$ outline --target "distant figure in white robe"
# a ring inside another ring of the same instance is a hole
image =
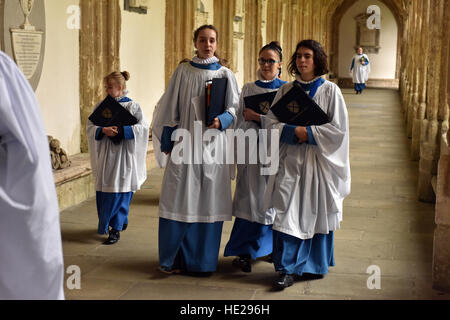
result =
[[[272,256],[276,270],[280,273],[274,284],[275,288],[283,289],[293,284],[296,276],[306,279],[317,279],[328,273],[329,266],[334,266],[334,244],[333,235],[335,230],[339,229],[342,218],[343,201],[350,191],[349,138],[348,116],[346,106],[340,89],[333,83],[320,77],[328,72],[326,55],[321,45],[312,39],[299,42],[288,67],[291,74],[296,76],[296,80],[287,84],[280,88],[272,104],[274,104],[293,87],[294,81],[298,83],[321,108],[328,116],[331,122],[318,126],[298,126],[281,123],[271,111],[265,116],[261,117],[263,128],[280,130],[280,149],[279,170],[267,193],[267,197],[275,211],[275,220],[273,226],[274,245]]]
[[[357,54],[353,56],[350,71],[354,85],[354,87],[356,94],[362,94],[362,92],[366,87],[365,83],[367,82],[370,71],[370,64],[368,56],[365,54],[363,54],[363,50],[360,46],[357,50]]]
[[[17,66],[10,58],[0,51],[0,299],[17,300],[64,299],[63,281],[64,277],[64,270],[59,210],[51,164],[48,140],[44,128],[39,105],[31,86]]]
[[[240,268],[244,272],[251,272],[251,261],[268,255],[268,262],[273,248],[272,225],[275,217],[273,209],[264,210],[264,199],[268,178],[260,173],[261,163],[252,164],[248,163],[250,154],[257,155],[258,151],[257,143],[248,143],[246,147],[246,163],[237,165],[238,169],[236,187],[233,202],[233,214],[235,219],[230,239],[225,248],[224,256],[238,256],[233,261],[233,265]],[[244,85],[239,102],[238,123],[238,128],[245,132],[253,130],[256,137],[260,128],[260,114],[249,108],[244,108],[244,97],[276,91],[287,82],[279,78],[281,72],[282,58],[282,50],[278,42],[272,42],[260,49],[258,61],[260,67],[257,72],[258,80]]]
[[[231,70],[223,66],[215,55],[218,41],[218,33],[214,26],[204,24],[194,32],[194,44],[198,54],[190,62],[182,63],[175,70],[165,91],[158,104],[153,118],[152,133],[155,153],[159,164],[167,163],[162,184],[159,206],[159,262],[161,271],[170,274],[179,272],[202,275],[215,271],[217,266],[223,222],[232,220],[232,197],[231,188],[232,166],[226,163],[226,136],[224,130],[232,126],[235,120],[240,91],[234,75]],[[214,78],[227,78],[227,84],[224,104],[226,109],[206,128],[205,117],[206,83]],[[201,140],[204,133],[213,135],[214,139]],[[212,154],[222,154],[222,163]],[[190,134],[180,139],[177,134]],[[192,147],[191,154],[183,146]],[[201,153],[195,153],[198,147]],[[168,156],[167,161],[162,158]]]
[[[129,209],[133,195],[145,181],[147,176],[146,165],[146,160],[149,132],[149,125],[139,104],[126,96],[126,82],[130,77],[129,72],[114,72],[104,78],[106,93],[115,99],[124,108],[139,121],[135,125],[119,127],[115,126],[107,127],[101,127],[94,125],[89,119],[87,125],[87,135],[91,159],[92,170],[95,177],[97,208],[99,220],[98,227],[98,234],[109,234],[108,238],[103,244],[108,245],[115,244],[120,238],[120,231],[127,230]]]

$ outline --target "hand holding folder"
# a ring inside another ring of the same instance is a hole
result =
[[[321,125],[330,122],[330,120],[328,116],[313,99],[311,99],[307,93],[298,84],[294,83],[294,86],[277,102],[272,106],[271,110],[275,115],[279,121],[288,124],[298,126],[302,126]]]
[[[267,114],[270,109],[270,107],[276,95],[277,91],[274,91],[266,93],[244,97],[244,103],[246,108],[249,108],[259,114],[263,114],[263,115]]]
[[[113,126],[118,127],[118,134],[113,137],[108,137],[117,145],[123,138],[123,126],[130,126],[134,125],[139,122],[132,114],[118,103],[115,99],[108,95],[100,104],[89,117],[89,120],[93,122],[94,125],[102,127],[111,127]]]
[[[215,118],[225,112],[225,100],[228,78],[215,78],[210,81],[206,81],[206,99],[205,104],[206,108],[205,113],[205,118],[206,126],[208,127],[213,123]]]
[[[273,91],[267,93],[255,95],[244,97],[244,102],[245,108],[248,108],[259,114],[266,115],[270,109],[270,107],[276,95],[277,91]],[[256,124],[260,125],[259,122],[253,120]]]

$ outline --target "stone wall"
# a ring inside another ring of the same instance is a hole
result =
[[[419,161],[418,198],[424,201],[436,202],[436,225],[434,241],[433,266],[433,285],[435,289],[450,291],[450,244],[448,240],[450,236],[450,183],[449,106],[448,100],[449,90],[449,56],[450,2],[443,0],[435,0],[413,1],[403,1],[408,11],[405,21],[406,27],[403,34],[403,42],[401,56],[405,64],[400,77],[400,91],[407,129],[407,133],[411,138],[411,154],[413,159]]]
[[[88,148],[86,134],[86,126],[87,120],[93,109],[93,106],[99,102],[104,95],[104,88],[103,79],[108,73],[120,69],[120,56],[121,12],[119,4],[119,0],[84,0],[80,2],[81,12],[80,47],[80,92],[81,126],[81,152],[88,152]]]

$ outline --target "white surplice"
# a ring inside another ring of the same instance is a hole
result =
[[[214,129],[205,130],[205,82],[214,78],[228,78],[225,99],[225,110],[231,114],[236,120],[236,110],[238,106],[240,90],[234,75],[228,68],[222,66],[216,70],[203,69],[193,66],[188,62],[180,64],[174,72],[165,92],[159,101],[153,117],[152,132],[155,154],[159,164],[167,163],[163,180],[159,205],[160,217],[181,222],[204,222],[211,223],[219,221],[230,221],[232,217],[232,199],[231,188],[232,166],[226,163],[227,144],[225,132]],[[175,141],[173,150],[168,160],[164,161],[165,155],[160,152],[160,142],[164,126],[175,127],[186,130],[191,136],[191,141],[184,141],[184,145],[191,145],[191,153],[187,156],[187,149],[183,150],[186,157],[183,163],[174,163],[173,158],[183,141]],[[205,162],[215,159],[215,155],[222,152],[221,163],[209,164]],[[214,139],[201,139],[204,132],[214,134]],[[194,121],[202,125],[202,130],[194,130]],[[201,146],[201,152],[197,155],[193,149]],[[196,138],[200,143],[193,142]],[[234,126],[233,122],[230,127]]]
[[[347,109],[339,87],[332,82],[326,81],[317,89],[313,99],[330,118],[332,122],[319,126],[310,126],[317,145],[312,145],[305,143],[294,145],[280,143],[280,168],[275,178],[270,181],[268,186],[266,208],[273,207],[276,213],[273,229],[301,239],[310,239],[316,234],[326,234],[339,228],[342,217],[343,200],[350,192],[349,133]],[[281,136],[284,124],[279,122],[275,115],[270,111],[267,115],[262,117],[262,127],[269,129],[278,129]],[[273,105],[288,91],[292,88],[294,82],[290,82],[279,89]]]
[[[137,124],[131,126],[134,137],[133,139],[123,139],[120,144],[114,144],[106,135],[100,140],[95,139],[96,132],[98,127],[88,120],[87,127],[87,134],[92,170],[96,180],[95,186],[97,191],[112,193],[125,192],[133,192],[138,191],[147,178],[146,160],[149,132],[149,125],[139,104],[133,100],[127,102],[119,102],[121,106],[131,113],[138,120]],[[99,106],[97,105],[93,111]]]
[[[266,191],[269,176],[265,175],[261,175],[261,169],[262,167],[260,159],[256,164],[249,163],[249,155],[257,156],[259,152],[257,143],[246,143],[246,155],[245,159],[246,163],[237,164],[237,172],[236,189],[233,201],[233,215],[246,220],[266,225],[272,225],[275,217],[273,209],[265,210],[263,198]],[[254,82],[244,84],[241,95],[239,104],[238,125],[238,129],[242,129],[245,132],[252,129],[257,137],[260,127],[252,121],[244,121],[242,111],[244,108],[244,97],[262,94],[279,90],[276,88],[264,88],[258,85]]]
[[[352,76],[353,83],[366,83],[368,79],[370,71],[370,63],[366,65],[362,65],[360,60],[363,56],[368,62],[370,60],[366,54],[355,54],[353,58],[353,69],[349,71],[351,72]]]

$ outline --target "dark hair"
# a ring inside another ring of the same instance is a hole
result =
[[[271,50],[275,52],[279,55],[280,61],[282,61],[282,49],[280,43],[277,41],[273,41],[268,44],[262,47],[259,52],[259,54],[260,56],[262,52],[266,50]],[[282,69],[280,66],[278,76],[281,76],[282,70]]]
[[[294,76],[301,74],[297,68],[296,61],[297,52],[300,47],[308,48],[313,51],[314,67],[314,76],[320,76],[329,73],[328,67],[327,56],[320,43],[314,40],[303,40],[297,44],[294,54],[292,56],[288,66],[288,70],[290,74]]]
[[[272,42],[262,47],[259,52],[259,55],[264,51],[269,49],[274,51],[279,55],[280,59],[281,62],[282,60],[282,49],[280,43],[277,41],[272,41]]]
[[[219,35],[217,29],[212,25],[207,25],[205,24],[196,29],[194,32],[193,42],[195,43],[197,40],[199,35],[202,30],[209,29],[213,30],[216,34],[216,41],[218,42]],[[228,61],[225,59],[220,58],[216,51],[214,54],[219,60],[219,63],[224,66],[229,68]],[[197,50],[196,53],[197,55]]]
[[[216,28],[212,25],[203,25],[194,31],[194,35],[193,39],[194,43],[197,41],[199,34],[202,30],[209,29],[215,31],[216,35],[216,41],[218,41],[218,32]]]

